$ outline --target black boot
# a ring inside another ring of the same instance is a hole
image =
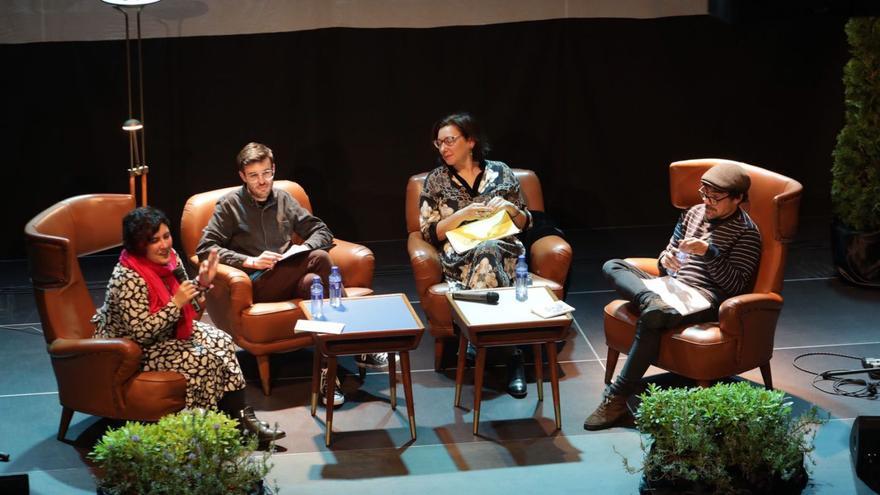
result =
[[[246,405],[244,388],[236,391],[226,392],[217,405],[218,409],[223,412],[231,418],[237,420],[240,428],[243,433],[256,435],[261,445],[267,444],[270,440],[282,438],[286,435],[284,431],[280,430],[275,431],[267,422],[257,419],[251,407]]]
[[[285,437],[286,433],[282,430],[269,427],[268,424],[257,419],[253,410],[249,405],[240,411],[239,422],[243,432],[256,436],[261,446]]]
[[[522,351],[516,347],[508,365],[508,379],[507,392],[512,396],[519,399],[527,396],[527,390],[525,372],[524,368]]]
[[[466,357],[466,363],[471,366],[475,363],[477,351],[475,346],[468,341],[466,348],[465,359]]]

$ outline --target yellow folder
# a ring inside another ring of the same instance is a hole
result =
[[[447,238],[454,250],[460,254],[470,250],[481,242],[488,240],[503,238],[520,232],[505,210],[501,209],[490,217],[463,225],[446,233]]]

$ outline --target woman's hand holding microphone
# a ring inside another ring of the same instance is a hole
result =
[[[219,256],[216,248],[211,250],[207,259],[203,260],[199,267],[199,275],[193,280],[185,280],[181,282],[172,300],[177,307],[180,308],[197,298],[200,303],[204,303],[204,294],[214,286],[211,283],[216,274],[219,261]],[[205,305],[201,304],[202,308]]]
[[[186,280],[180,284],[171,301],[179,308],[183,308],[186,304],[190,304],[199,292],[195,283],[190,280]]]

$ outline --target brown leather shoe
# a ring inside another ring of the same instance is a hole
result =
[[[610,393],[603,394],[603,400],[593,413],[587,417],[584,423],[584,429],[592,431],[600,430],[612,427],[622,420],[630,417],[630,412],[626,400],[627,396]]]

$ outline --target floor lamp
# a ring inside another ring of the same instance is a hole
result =
[[[140,177],[141,206],[147,205],[147,177],[149,170],[146,159],[145,132],[144,126],[143,77],[141,22],[141,12],[146,5],[156,3],[161,0],[101,0],[111,5],[125,16],[125,29],[126,67],[128,104],[128,118],[123,124],[122,129],[128,133],[130,150],[129,185],[130,193],[136,200],[136,181]],[[138,67],[137,71],[138,87],[139,118],[135,118],[132,89],[132,78],[130,23],[129,11],[134,11],[136,15],[137,55]]]

